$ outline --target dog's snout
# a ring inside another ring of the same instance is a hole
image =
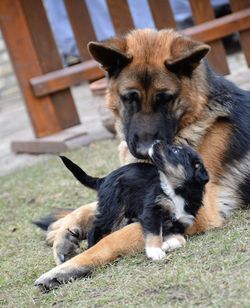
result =
[[[156,140],[160,140],[168,143],[172,143],[173,139],[174,131],[175,131],[173,122],[169,117],[167,118],[162,114],[155,112],[150,114],[143,112],[139,112],[134,114],[129,124],[129,128],[126,132],[126,137],[129,148],[131,152],[135,157],[140,158],[148,158],[148,152],[151,146]]]
[[[139,155],[144,156],[142,157],[147,157],[147,156],[149,152],[151,147],[150,144],[139,144],[136,149]]]
[[[154,134],[154,139],[155,141],[159,141],[161,138],[159,132],[158,132]]]
[[[156,133],[143,132],[142,134],[137,134],[137,132],[134,136],[134,144],[136,144],[136,150],[140,155],[144,156],[144,157],[148,155],[150,149],[156,140],[155,137],[159,135]]]

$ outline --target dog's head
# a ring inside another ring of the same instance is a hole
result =
[[[134,30],[124,37],[112,39],[103,43],[89,43],[88,47],[91,54],[107,72],[109,77],[109,84],[107,98],[108,107],[114,111],[125,139],[126,139],[130,152],[137,158],[146,158],[151,143],[157,139],[172,143],[177,131],[192,122],[200,113],[206,100],[202,95],[205,90],[202,82],[203,76],[202,70],[197,71],[200,62],[210,49],[208,45],[184,37],[172,30],[157,31],[146,29],[142,30]]]
[[[182,146],[170,145],[160,141],[155,141],[149,150],[149,155],[151,159],[154,164],[166,177],[174,190],[179,188],[188,187],[192,188],[196,187],[202,191],[209,178],[208,174],[205,168],[202,160],[198,153],[194,151],[191,147],[187,146]]]

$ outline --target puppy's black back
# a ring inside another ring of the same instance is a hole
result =
[[[160,188],[159,176],[158,171],[156,167],[150,164],[144,163],[134,163],[122,167],[112,172],[107,176],[104,179],[102,183],[99,188],[98,194],[100,207],[107,204],[107,208],[110,208],[109,203],[110,199],[114,197],[125,205],[130,204],[129,209],[133,212],[133,207],[136,211],[137,204],[141,203],[141,200],[145,199],[145,195],[149,194],[149,193],[156,184]],[[111,212],[114,209],[110,209]]]
[[[125,217],[130,222],[135,219],[140,220],[140,216],[142,215],[145,203],[151,204],[155,202],[155,198],[159,194],[160,186],[158,170],[155,166],[143,163],[134,163],[122,167],[110,173],[103,181],[98,190],[98,201],[99,199],[98,212],[93,227],[88,234],[88,244],[90,248],[92,246],[96,243],[106,234],[108,234],[118,226]]]

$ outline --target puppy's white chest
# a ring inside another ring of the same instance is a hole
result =
[[[167,196],[166,201],[163,205],[168,210],[174,215],[176,219],[187,226],[192,224],[194,220],[194,217],[186,212],[185,209],[185,199],[180,196],[175,194],[175,192],[171,184],[165,175],[161,171],[160,173],[160,179],[161,187],[163,191],[166,195]]]

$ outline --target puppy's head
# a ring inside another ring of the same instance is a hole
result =
[[[208,181],[209,177],[202,160],[200,156],[190,147],[186,146],[182,146],[170,145],[160,141],[155,141],[149,150],[149,155],[152,161],[159,170],[166,176],[168,180],[171,184],[174,189],[180,188],[186,185],[188,185],[200,187],[204,187]]]

